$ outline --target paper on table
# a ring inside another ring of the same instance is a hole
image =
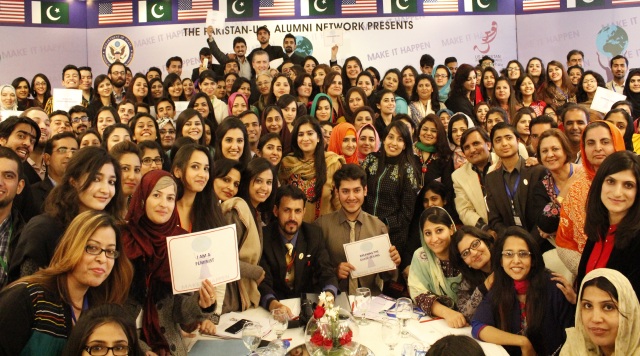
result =
[[[249,320],[260,324],[262,333],[261,338],[265,336],[270,333],[271,329],[270,324],[268,318],[256,317],[248,316],[244,314],[233,312],[225,314],[221,314],[219,323],[216,327],[216,332],[215,336],[222,338],[238,339],[242,338],[242,332],[238,332],[237,334],[233,334],[225,332],[226,329],[240,320],[243,319]]]
[[[388,233],[381,235],[350,243],[343,244],[347,261],[355,267],[355,270],[350,273],[352,277],[357,278],[381,272],[392,270],[396,268],[395,264],[391,259],[389,252],[391,246]]]
[[[60,110],[69,111],[70,108],[76,105],[80,105],[82,102],[82,90],[78,89],[71,89],[53,88],[53,110],[55,111]]]
[[[626,100],[626,96],[605,88],[597,87],[590,109],[603,113],[610,111],[611,107],[615,102],[620,101]]]
[[[172,282],[173,294],[179,294],[194,291],[199,289],[204,278],[210,280],[214,285],[234,281],[240,279],[239,259],[235,224],[218,228],[189,234],[167,237],[167,246]]]
[[[365,312],[364,317],[371,320],[382,321],[386,316],[386,310],[390,309],[395,303],[395,299],[383,295],[372,297],[368,307]],[[357,308],[353,311],[354,315],[358,313]],[[352,300],[351,298],[355,296],[350,296],[350,301]]]

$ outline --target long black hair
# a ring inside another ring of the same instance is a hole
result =
[[[406,174],[412,173],[416,181],[420,180],[418,175],[419,169],[413,151],[411,136],[408,128],[405,123],[398,121],[392,121],[386,128],[386,132],[385,137],[387,137],[391,130],[394,129],[399,133],[404,142],[405,147],[397,157],[398,173],[399,174],[398,181],[403,182]],[[379,167],[385,167],[386,162],[391,158],[388,157],[383,143],[379,151]],[[379,174],[383,174],[384,170],[381,168],[377,170]],[[407,171],[407,167],[413,167],[412,172]]]
[[[274,202],[277,189],[278,188],[277,175],[274,168],[266,158],[257,157],[250,161],[242,173],[242,176],[238,190],[238,196],[245,200],[254,214],[261,213],[265,217],[273,210]],[[266,171],[271,171],[273,176],[272,185],[272,190],[268,198],[256,207],[252,205],[249,191],[251,186],[255,180],[257,176]]]
[[[405,99],[405,101],[409,102],[409,97],[407,91],[406,93],[406,89],[402,83],[402,77],[401,73],[398,69],[394,68],[391,68],[386,72],[380,81],[379,86],[379,90],[384,89],[384,80],[389,74],[393,73],[397,76],[398,80],[398,85],[397,89],[393,92],[395,96],[398,96],[404,99]]]
[[[188,104],[187,108],[194,108],[195,102],[200,98],[204,98],[207,103],[209,109],[209,113],[206,117],[202,119],[209,120],[213,125],[211,128],[212,133],[216,132],[218,126],[218,122],[216,119],[214,109],[211,100],[205,92],[199,92],[194,94]]]
[[[449,258],[451,263],[462,273],[463,279],[469,282],[472,290],[484,283],[487,276],[483,271],[471,268],[464,261],[459,251],[458,246],[466,234],[481,240],[486,246],[488,251],[493,252],[494,240],[489,234],[476,227],[463,225],[459,227],[455,234],[451,237],[451,242],[449,246]]]
[[[224,138],[228,131],[232,129],[238,129],[242,132],[244,140],[243,147],[243,152],[239,161],[246,166],[251,159],[251,150],[248,139],[248,135],[245,124],[241,120],[234,116],[230,116],[225,118],[215,131],[215,155],[214,159],[217,160],[224,157],[221,146]]]
[[[327,170],[324,147],[324,139],[321,127],[318,121],[309,115],[304,115],[297,119],[293,128],[291,144],[292,151],[290,154],[302,161],[304,154],[300,148],[297,140],[300,128],[303,124],[310,124],[318,137],[318,141],[314,153],[314,168],[316,176],[316,180],[314,188],[315,196],[308,202],[316,202],[320,200],[322,196],[322,189],[327,179]]]
[[[434,78],[430,75],[426,74],[419,74],[415,79],[415,83],[412,92],[411,97],[411,101],[419,101],[418,89],[418,85],[420,81],[424,80],[428,80],[432,87],[432,92],[430,100],[431,109],[435,112],[439,111],[441,108],[439,97],[439,91],[436,83]]]

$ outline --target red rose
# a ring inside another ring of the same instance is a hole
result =
[[[314,318],[319,319],[325,314],[325,311],[323,307],[319,305],[318,305],[315,310],[314,313]]]
[[[311,342],[315,345],[320,346],[322,346],[324,340],[319,330],[316,330],[312,336],[311,338]]]
[[[330,338],[326,338],[325,340],[324,338],[324,347],[328,349],[329,349],[333,347],[333,342]]]
[[[353,334],[351,330],[350,330],[342,337],[341,337],[339,341],[341,345],[345,345],[350,343],[352,340],[352,336]]]

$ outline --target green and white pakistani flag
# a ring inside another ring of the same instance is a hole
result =
[[[139,1],[139,7],[138,11],[140,23],[153,22],[172,21],[172,7],[171,0],[158,0],[154,1],[148,0],[150,1]]]
[[[335,15],[335,0],[301,0],[301,16],[314,16],[331,15]]]
[[[580,8],[596,6],[601,6],[605,5],[603,0],[567,0],[567,8]]]
[[[32,1],[32,23],[37,24],[69,24],[69,4],[65,2],[37,1]]]
[[[227,0],[227,18],[245,18],[253,16],[253,0]]]
[[[464,8],[465,12],[494,12],[498,10],[498,0],[464,0]]]
[[[383,0],[383,13],[387,14],[404,13],[416,13],[417,9],[416,0]]]

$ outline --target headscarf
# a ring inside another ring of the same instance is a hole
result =
[[[448,67],[444,65],[440,66],[438,66],[434,71],[434,77],[435,75],[435,71],[439,68],[445,68],[449,74],[448,79],[445,85],[438,91],[439,97],[439,102],[444,103],[448,98],[450,90],[450,86],[452,81],[452,76],[450,71]]]
[[[462,275],[460,274],[454,277],[445,277],[439,261],[435,254],[426,244],[424,237],[423,227],[421,226],[420,238],[422,246],[420,252],[424,258],[412,261],[412,267],[409,276],[408,283],[412,299],[425,292],[428,291],[439,296],[445,296],[451,299],[453,303],[457,303],[457,289],[462,280]],[[449,217],[450,225],[455,227],[454,221],[446,210],[440,207],[435,207],[427,209],[421,214],[420,221],[427,221],[422,217],[426,214],[432,214],[434,209],[441,209],[446,212]],[[413,264],[417,262],[419,264],[414,267]]]
[[[618,330],[615,341],[615,355],[636,356],[640,355],[640,311],[640,304],[637,296],[630,282],[623,274],[618,271],[606,268],[600,268],[592,271],[586,275],[582,282],[579,295],[577,301],[577,310],[575,314],[575,327],[566,329],[567,335],[566,341],[560,353],[561,356],[580,356],[601,355],[599,347],[593,343],[586,332],[582,319],[581,311],[582,307],[580,303],[584,290],[585,283],[598,277],[605,277],[615,288],[618,295],[618,299],[617,304],[620,315],[619,319]]]
[[[623,95],[627,96],[626,100],[632,103],[632,118],[635,119],[640,117],[640,93],[633,93],[630,89],[630,81],[633,76],[640,76],[640,69],[633,69],[629,71],[626,79],[625,84],[623,91]]]
[[[162,189],[172,185],[177,188],[176,183],[168,172],[161,170],[156,170],[147,173],[142,178],[140,185],[132,196],[128,212],[126,216],[127,225],[123,231],[123,239],[124,251],[129,259],[134,260],[140,258],[146,263],[145,283],[147,290],[143,311],[142,339],[157,353],[158,350],[169,350],[169,345],[160,329],[159,320],[155,297],[159,288],[164,284],[171,283],[171,278],[167,252],[166,237],[187,234],[185,230],[180,227],[180,220],[175,207],[168,222],[161,225],[151,222],[146,215],[145,204],[147,199],[155,190]]]
[[[360,136],[363,130],[364,129],[368,127],[372,130],[373,130],[375,138],[375,144],[373,149],[372,152],[376,152],[379,150],[381,142],[378,134],[375,128],[372,124],[368,124],[363,125],[357,132],[356,139],[357,139],[358,147],[359,147]],[[357,157],[359,161],[362,161],[367,157],[357,149]]]
[[[175,120],[171,119],[172,118],[164,117],[166,118],[161,118],[157,120],[159,129],[161,129],[165,126],[170,123],[172,124],[175,129],[176,127],[176,125]]]
[[[12,93],[13,93],[15,97],[14,104],[12,107],[5,107],[3,106],[1,100],[0,103],[0,110],[14,110],[12,111],[18,110],[18,102],[16,92],[14,87],[8,84],[7,84],[0,86],[0,93],[7,88],[9,88]]]
[[[440,117],[441,113],[446,112],[450,115],[450,117],[454,115],[454,114],[451,110],[444,108],[442,109],[441,109],[436,112],[436,116]]]
[[[230,95],[227,102],[228,102],[228,113],[231,117],[233,115],[232,113],[232,109],[235,99],[237,96],[241,96],[244,100],[247,107],[247,111],[250,108],[247,97],[243,94],[239,92],[235,92]]]
[[[329,121],[332,121],[333,113],[333,103],[331,98],[326,94],[322,93],[318,93],[313,100],[312,105],[311,103],[310,115],[315,118],[317,119],[315,116],[319,99],[323,97],[327,99],[330,105],[331,113],[331,115]]]
[[[475,127],[473,120],[466,114],[461,112],[458,112],[451,116],[448,126],[447,132],[447,136],[449,140],[449,145],[453,152],[453,158],[454,170],[456,170],[462,166],[467,161],[466,157],[463,152],[461,146],[457,146],[453,143],[452,134],[452,123],[455,121],[452,119],[458,115],[464,116],[469,129]]]
[[[339,124],[335,126],[330,137],[329,145],[328,146],[328,150],[344,157],[347,163],[358,163],[358,157],[355,152],[352,156],[347,156],[343,153],[342,148],[342,144],[345,137],[351,132],[357,138],[355,127],[349,123],[345,122]],[[357,143],[356,145],[356,151],[357,153]]]
[[[624,140],[622,134],[618,128],[613,124],[607,121],[597,120],[591,122],[602,122],[606,123],[609,128],[610,133],[612,137],[613,144],[616,152],[626,150]],[[586,156],[585,149],[585,143],[584,141],[586,134],[583,132],[581,139],[580,146],[580,151],[582,164],[589,178],[593,180],[596,172],[593,166],[588,160]]]

